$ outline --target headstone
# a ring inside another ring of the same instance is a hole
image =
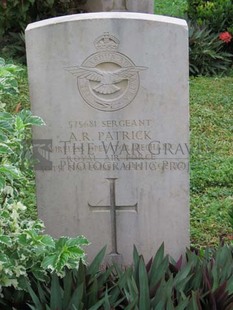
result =
[[[154,1],[152,0],[99,0],[87,0],[80,4],[80,8],[85,11],[90,12],[101,12],[108,11],[106,12],[115,11],[121,11],[136,12],[145,13],[149,13],[153,14],[154,12]]]
[[[73,236],[83,234],[90,240],[91,244],[87,249],[88,259],[92,259],[103,246],[107,245],[108,260],[113,258],[125,264],[132,263],[133,244],[148,260],[164,241],[166,251],[174,257],[178,257],[189,244],[189,221],[188,198],[189,194],[188,161],[188,38],[186,21],[147,14],[113,12],[82,14],[51,19],[29,25],[26,31],[27,55],[31,100],[33,113],[43,118],[47,125],[33,130],[34,148],[37,159],[36,169],[37,200],[39,217],[45,221],[46,232],[56,236],[64,235]]]

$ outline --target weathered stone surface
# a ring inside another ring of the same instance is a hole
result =
[[[88,256],[90,260],[107,243],[107,253],[112,253],[109,258],[129,264],[132,260],[132,252],[134,243],[148,260],[164,240],[166,249],[173,257],[178,257],[189,243],[189,221],[188,198],[189,194],[188,159],[188,44],[187,27],[185,21],[171,18],[144,14],[116,12],[84,14],[57,18],[29,25],[26,32],[27,54],[31,100],[33,113],[42,117],[47,125],[43,127],[34,129],[35,151],[40,162],[36,165],[37,198],[39,216],[45,221],[46,231],[55,236],[84,234],[92,243],[88,248]]]
[[[125,11],[125,7],[128,12],[149,13],[153,14],[154,10],[154,4],[153,0],[143,0],[145,1],[139,0],[94,0],[96,1],[91,0],[87,0],[82,6],[83,9],[89,12],[107,12],[114,11],[120,8]]]

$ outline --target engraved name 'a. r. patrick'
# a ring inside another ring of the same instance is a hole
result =
[[[95,109],[108,112],[119,110],[127,106],[136,96],[139,90],[140,82],[139,72],[148,68],[147,67],[137,66],[127,56],[117,51],[120,43],[118,39],[109,33],[105,33],[94,41],[97,52],[91,55],[83,62],[81,66],[72,66],[64,68],[77,78],[79,92],[86,103]]]

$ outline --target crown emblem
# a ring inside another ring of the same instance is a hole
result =
[[[122,53],[118,52],[118,49],[120,42],[117,38],[108,32],[106,32],[96,38],[93,44],[97,50],[96,52],[85,59],[81,65],[76,65],[64,68],[77,78],[78,89],[80,94],[86,103],[97,110],[108,112],[116,111],[126,107],[129,103],[133,101],[137,94],[140,86],[140,72],[147,69],[147,67],[141,66],[136,66],[131,59]]]
[[[102,51],[117,51],[118,49],[119,43],[120,43],[118,39],[111,35],[107,32],[101,36],[97,38],[94,42],[94,44],[97,50]]]

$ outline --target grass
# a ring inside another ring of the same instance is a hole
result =
[[[199,77],[190,81],[190,86],[191,144],[192,149],[191,156],[191,238],[194,245],[204,246],[216,244],[219,240],[220,236],[224,234],[228,234],[232,232],[232,228],[229,223],[228,213],[233,204],[233,173],[232,168],[233,164],[232,139],[232,116],[233,94],[233,77],[219,78],[209,78]]]
[[[154,5],[154,10],[155,14],[162,15],[164,15],[176,17],[184,17],[185,13],[187,9],[187,0],[155,0]]]
[[[200,77],[195,79],[190,79],[190,133],[191,143],[190,170],[191,185],[190,190],[191,240],[192,246],[199,247],[212,246],[218,244],[221,237],[232,233],[233,227],[230,225],[228,212],[233,208],[233,173],[231,167],[233,167],[232,138],[232,128],[233,78],[212,78]],[[155,13],[158,14],[177,17],[184,17],[187,9],[187,0],[155,0]]]

